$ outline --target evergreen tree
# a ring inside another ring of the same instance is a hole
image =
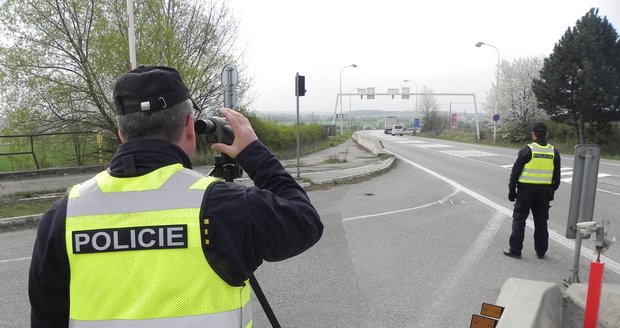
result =
[[[533,89],[540,107],[544,109],[554,121],[565,123],[574,127],[576,138],[579,143],[591,142],[606,143],[605,137],[610,130],[610,121],[618,119],[620,100],[620,42],[618,34],[606,17],[598,17],[598,9],[593,8],[577,22],[575,26],[567,29],[564,35],[555,46],[552,54],[546,59],[540,72],[540,79],[533,80]]]

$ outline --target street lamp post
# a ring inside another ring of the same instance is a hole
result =
[[[497,53],[496,82],[496,87],[495,106],[495,110],[494,114],[497,115],[498,113],[498,109],[499,89],[499,85],[500,63],[500,55],[499,51],[496,47],[491,44],[486,43],[482,42],[478,42],[477,44],[476,42],[476,47],[480,47],[483,45],[489,46],[495,49]],[[494,118],[493,140],[494,144],[496,140],[496,128],[497,122]]]
[[[352,109],[351,107],[352,99],[351,95],[349,95],[349,129],[352,133]],[[357,88],[353,88],[350,93],[352,93],[357,90]]]
[[[136,69],[137,65],[136,57],[135,42],[135,28],[134,19],[133,0],[126,0],[127,9],[128,29],[128,42],[129,48],[130,66],[130,70]]]
[[[415,90],[416,93],[415,98],[415,110],[417,113],[417,99],[418,87],[417,83],[412,80],[406,79],[405,78],[404,82],[409,82],[414,84],[416,89],[415,88],[416,92]]]
[[[356,67],[358,66],[356,64],[352,64],[344,67],[340,70],[339,87],[339,93],[340,113],[340,132],[342,135],[343,131],[343,118],[342,99],[342,74],[343,70],[349,67],[357,68]]]

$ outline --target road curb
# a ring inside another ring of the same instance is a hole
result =
[[[9,231],[22,229],[36,227],[38,224],[42,215],[43,214],[36,214],[32,215],[16,217],[0,219],[0,233]]]
[[[319,172],[301,173],[302,180],[297,182],[305,189],[311,188],[314,185],[319,185],[331,183],[340,183],[348,181],[352,179],[368,176],[386,171],[392,168],[396,159],[392,156],[375,164],[352,168]],[[0,219],[0,232],[5,232],[14,230],[31,228],[37,226],[41,218],[42,214],[24,216]],[[251,183],[246,181],[240,181],[242,184]]]

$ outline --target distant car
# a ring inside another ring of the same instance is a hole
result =
[[[403,132],[404,130],[402,125],[393,125],[391,131],[391,135],[394,136],[398,135],[403,136]]]

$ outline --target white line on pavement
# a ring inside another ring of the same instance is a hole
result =
[[[415,207],[409,208],[393,211],[378,213],[366,215],[347,218],[342,219],[342,221],[349,221],[361,219],[374,217],[381,216],[388,216],[392,214],[406,212],[420,209],[440,204],[444,202],[461,191],[456,190],[448,196],[440,200]]]
[[[386,151],[405,162],[428,173],[429,174],[451,185],[458,190],[462,191],[486,205],[493,208],[509,217],[512,217],[512,210],[502,206],[479,194],[472,190],[461,185],[456,182],[414,162],[401,156],[389,151]],[[575,249],[574,241],[570,240],[553,230],[549,230],[549,238],[571,250]],[[601,255],[601,261],[606,263],[606,268],[620,275],[620,264],[617,262],[611,259]],[[596,254],[591,250],[581,245],[581,255],[591,260],[596,260]],[[534,228],[532,220],[527,220],[527,226],[532,229]]]
[[[432,327],[434,322],[436,322],[437,315],[445,306],[449,297],[453,294],[453,290],[458,289],[463,277],[478,263],[496,235],[505,217],[502,212],[497,211],[486,226],[483,229],[464,255],[455,266],[452,267],[444,283],[438,285],[438,288],[431,299],[433,300],[429,306],[422,311],[422,315],[416,326],[421,327]]]
[[[21,257],[23,258],[19,258],[4,260],[0,260],[0,263],[7,263],[20,261],[29,260],[32,258],[30,257]]]

